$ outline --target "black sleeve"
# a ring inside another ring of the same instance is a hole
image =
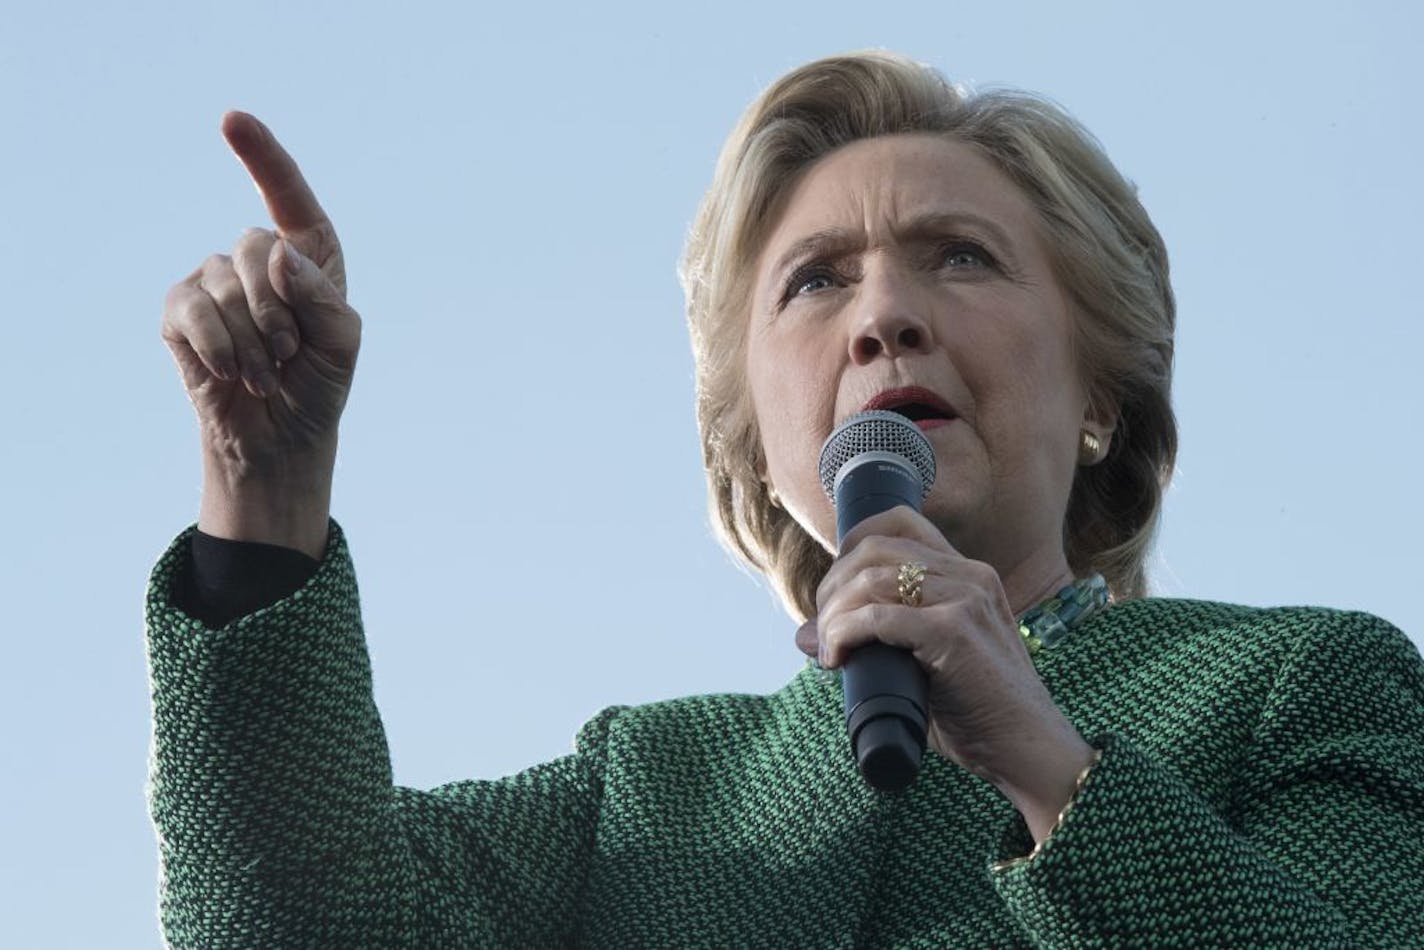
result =
[[[301,551],[272,544],[226,540],[195,531],[191,538],[186,583],[178,585],[181,610],[211,628],[216,628],[282,600],[303,586],[315,572],[320,562]]]

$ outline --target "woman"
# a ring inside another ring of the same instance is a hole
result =
[[[889,54],[867,53],[813,62],[778,81],[752,105],[726,145],[683,260],[711,503],[730,547],[773,579],[801,625],[797,643],[819,659],[773,696],[706,696],[602,712],[581,730],[576,753],[499,781],[457,783],[426,792],[394,787],[371,688],[351,563],[328,506],[338,418],[353,374],[361,324],[346,302],[337,236],[290,158],[253,118],[230,114],[223,130],[263,192],[277,231],[248,231],[230,257],[212,257],[169,295],[163,330],[201,419],[206,479],[198,527],[181,535],[156,567],[147,604],[156,719],[152,809],[163,852],[163,925],[173,945],[608,946],[1399,945],[1424,917],[1424,663],[1405,636],[1374,617],[1307,608],[1269,610],[1143,597],[1143,563],[1177,442],[1169,395],[1174,310],[1163,244],[1133,192],[1085,132],[1049,103],[1021,94],[964,95],[926,68]],[[879,793],[859,778],[844,732],[838,671],[851,651],[876,639],[911,651],[929,680],[931,754],[906,793]],[[833,511],[814,473],[821,443],[838,423],[867,406],[899,410],[926,432],[940,472],[920,514],[901,507],[863,521],[837,546]]]

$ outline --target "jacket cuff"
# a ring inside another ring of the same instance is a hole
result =
[[[172,605],[209,628],[216,629],[282,601],[307,584],[323,563],[298,550],[271,544],[220,539],[191,528],[185,535],[182,554],[172,590]],[[332,520],[328,536],[326,558],[330,557],[338,530]]]

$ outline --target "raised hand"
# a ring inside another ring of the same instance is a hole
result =
[[[164,307],[161,335],[173,354],[199,419],[205,469],[205,485],[199,527],[218,536],[291,545],[319,557],[324,546],[339,418],[347,400],[360,344],[361,319],[346,303],[346,274],[337,233],[293,160],[261,122],[246,113],[230,112],[223,117],[222,133],[251,176],[265,203],[276,230],[250,229],[240,237],[230,255],[213,255],[170,290]]]

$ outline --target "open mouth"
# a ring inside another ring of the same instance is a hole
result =
[[[933,406],[923,403],[913,402],[887,408],[888,410],[904,416],[911,421],[918,423],[924,421],[933,421],[937,420],[947,422],[954,417],[950,414]]]
[[[920,387],[903,387],[882,392],[873,398],[864,406],[864,410],[880,410],[894,412],[903,416],[923,430],[947,425],[957,417],[953,408],[934,392]]]

